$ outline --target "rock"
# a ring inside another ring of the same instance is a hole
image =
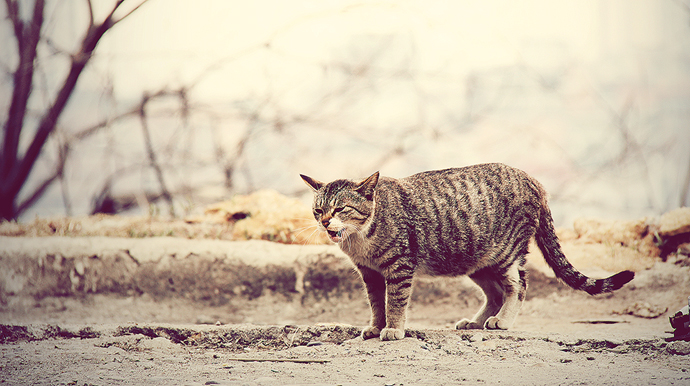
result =
[[[590,219],[579,219],[574,222],[574,229],[577,234],[580,241],[588,243],[600,244],[612,246],[620,246],[629,248],[648,256],[659,256],[660,250],[656,245],[653,232],[650,232],[650,227],[645,217],[634,221],[606,221]]]
[[[590,242],[599,243],[619,243],[626,246],[630,246],[642,238],[647,232],[648,226],[645,219],[641,219],[633,221],[606,221],[591,219],[577,219],[574,223],[574,231],[578,234],[580,239],[584,239]]]
[[[639,317],[651,319],[656,318],[664,314],[668,311],[668,307],[657,306],[653,306],[646,302],[637,302],[632,305],[628,307],[620,313],[623,314],[627,314]]]
[[[579,269],[584,269],[586,274],[597,276],[621,271],[626,269],[638,272],[652,267],[658,258],[638,251],[634,248],[626,247],[619,244],[579,242],[565,242],[561,246],[566,256],[573,265]],[[594,268],[598,268],[606,272],[597,272]]]
[[[660,218],[659,225],[659,235],[663,237],[669,237],[684,233],[690,233],[690,208],[686,207],[682,207],[666,213]]]
[[[690,354],[690,342],[682,341],[677,341],[671,343],[667,345],[667,350],[670,354],[679,355],[686,355]]]
[[[297,199],[285,196],[273,190],[264,189],[248,195],[238,195],[229,200],[211,205],[206,208],[204,217],[187,220],[191,222],[225,222],[234,223],[233,232],[233,238],[237,240],[262,239],[284,243],[307,244],[329,244],[328,239],[324,232],[318,231],[316,222],[309,207]]]

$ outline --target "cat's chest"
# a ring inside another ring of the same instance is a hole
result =
[[[377,246],[370,241],[362,238],[358,238],[350,237],[342,242],[340,245],[341,250],[347,255],[356,266],[365,266],[373,269],[378,270],[378,260],[380,260]]]

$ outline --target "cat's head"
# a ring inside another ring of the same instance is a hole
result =
[[[328,183],[324,183],[304,175],[299,175],[314,192],[313,213],[320,229],[327,232],[332,241],[339,243],[360,231],[363,225],[371,215],[374,207],[373,202],[374,193],[380,174],[377,172],[362,181],[354,181],[341,179]]]

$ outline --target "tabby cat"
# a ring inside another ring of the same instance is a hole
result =
[[[361,181],[340,179],[326,184],[304,175],[300,176],[314,190],[313,212],[319,226],[347,254],[358,269],[365,285],[372,312],[371,324],[361,332],[364,339],[379,337],[383,340],[403,339],[406,309],[410,298],[414,274],[419,273],[446,276],[468,275],[485,293],[485,302],[471,320],[463,319],[456,323],[456,329],[509,329],[513,323],[525,297],[527,282],[524,266],[530,240],[533,236],[546,261],[560,279],[573,288],[595,294],[614,291],[633,279],[634,272],[624,271],[605,279],[591,279],[576,270],[565,258],[555,232],[545,190],[539,182],[522,171],[502,164],[482,164],[466,167],[424,172],[400,179],[380,177],[378,172]]]

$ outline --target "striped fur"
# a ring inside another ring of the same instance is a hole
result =
[[[315,191],[313,210],[318,223],[352,260],[359,270],[366,287],[372,312],[371,325],[362,332],[364,339],[380,336],[384,341],[404,338],[405,314],[410,297],[414,275],[418,272],[444,276],[468,275],[485,293],[485,302],[473,318],[460,320],[455,327],[459,329],[479,328],[506,329],[511,327],[525,298],[527,279],[524,266],[530,240],[534,237],[547,262],[559,278],[572,287],[593,294],[616,290],[633,278],[634,272],[624,271],[606,279],[591,279],[578,272],[566,259],[561,250],[547,203],[547,195],[541,184],[522,171],[500,164],[484,164],[466,167],[425,172],[400,179],[380,177],[378,172],[361,181],[339,180],[326,184],[302,175],[303,180]]]

